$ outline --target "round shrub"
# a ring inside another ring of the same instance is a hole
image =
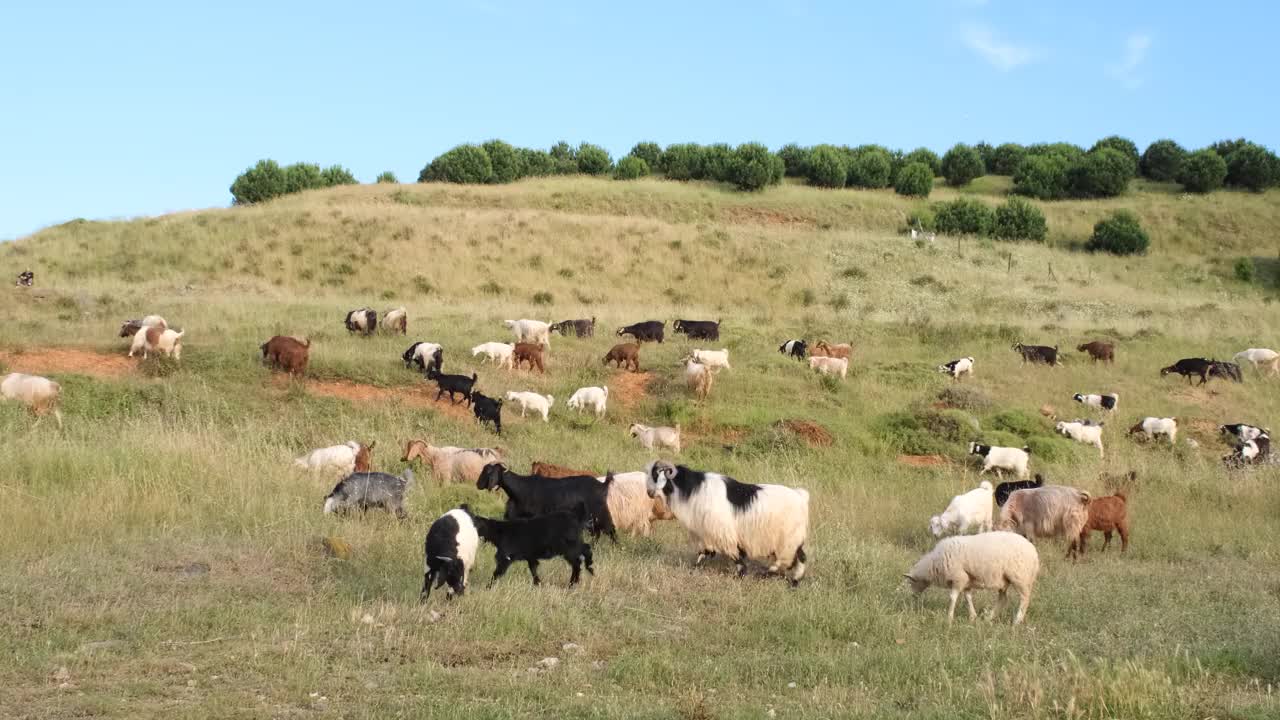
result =
[[[1225,160],[1236,151],[1251,143],[1243,138],[1238,138],[1233,140],[1224,140],[1213,143],[1209,148]]]
[[[973,146],[983,163],[984,170],[983,175],[990,173],[994,162],[995,148],[984,141],[982,141]]]
[[[784,173],[786,177],[801,177],[805,174],[811,150],[793,143],[782,147],[778,153],[784,164]]]
[[[1256,266],[1252,257],[1238,257],[1234,264],[1233,269],[1236,278],[1242,282],[1252,284],[1256,278]]]
[[[264,159],[235,178],[230,188],[235,204],[243,205],[266,201],[285,193],[285,175],[283,170],[274,160]]]
[[[381,184],[396,184],[399,182],[395,174],[391,171],[384,171],[377,176],[376,183]]]
[[[636,157],[644,161],[649,169],[658,167],[660,157],[662,152],[661,148],[658,144],[653,142],[644,141],[636,144],[630,151],[629,156]]]
[[[565,175],[578,173],[577,151],[565,141],[560,141],[551,147],[548,153],[552,160],[553,168],[553,174]]]
[[[318,164],[306,163],[295,163],[284,168],[285,188],[285,193],[293,193],[324,186],[324,182],[321,169]]]
[[[935,209],[935,224],[938,231],[947,234],[989,235],[994,223],[994,211],[984,203],[972,198],[959,198],[948,202],[940,203]]]
[[[661,170],[669,179],[678,180],[687,180],[701,176],[702,150],[701,146],[691,143],[674,144],[667,147],[661,156],[659,166]]]
[[[856,151],[852,161],[848,167],[848,184],[855,187],[872,188],[883,188],[889,186],[892,169],[892,162],[888,151],[878,148],[869,148]]]
[[[1222,187],[1228,170],[1226,161],[1219,155],[1211,149],[1203,149],[1192,153],[1182,162],[1178,179],[1186,191],[1196,193],[1207,193]]]
[[[938,176],[942,174],[941,167],[941,160],[937,154],[927,148],[922,147],[916,149],[905,155],[902,159],[903,167],[914,162],[919,162],[925,164],[934,176]]]
[[[1140,170],[1143,177],[1159,182],[1175,182],[1180,174],[1181,166],[1187,155],[1186,150],[1173,140],[1163,139],[1151,143],[1144,152],[1140,160]]]
[[[1005,143],[998,146],[994,152],[990,172],[997,175],[1011,176],[1016,172],[1023,159],[1027,156],[1027,150],[1022,146],[1015,143]]]
[[[845,153],[840,149],[830,145],[820,145],[813,148],[810,154],[806,175],[810,183],[817,186],[831,188],[841,188],[845,186],[848,172]]]
[[[732,167],[734,155],[734,150],[728,145],[722,142],[702,147],[702,160],[700,172],[695,178],[719,182],[732,182]]]
[[[1019,165],[1013,177],[1013,193],[1024,195],[1044,200],[1050,200],[1065,197],[1067,190],[1067,171],[1068,161],[1059,155],[1052,154],[1044,155],[1027,155]]]
[[[1027,200],[1017,197],[1012,197],[995,210],[993,233],[996,238],[1007,240],[1027,240],[1043,242],[1047,235],[1047,223],[1043,212],[1036,206]]]
[[[576,154],[577,166],[580,173],[591,175],[600,175],[609,172],[612,167],[612,160],[608,152],[599,146],[584,142],[578,148]]]
[[[947,184],[956,187],[965,185],[985,173],[985,165],[979,153],[974,149],[960,142],[951,148],[943,157],[941,163],[941,169]]]
[[[1129,210],[1119,210],[1110,217],[1095,224],[1093,234],[1087,245],[1089,251],[1103,251],[1118,255],[1145,254],[1149,246],[1149,236],[1142,228],[1136,215]]]
[[[1137,177],[1139,162],[1139,154],[1136,145],[1131,140],[1118,136],[1109,136],[1096,142],[1090,150],[1090,153],[1103,148],[1107,148],[1118,151],[1129,160],[1131,170],[1130,177]]]
[[[350,185],[359,184],[358,181],[350,171],[344,167],[339,165],[333,165],[323,170],[321,174],[322,185],[326,187],[331,187],[341,185]]]
[[[915,197],[927,197],[932,189],[934,173],[926,163],[916,161],[909,162],[899,171],[894,187],[896,194]]]
[[[519,155],[516,148],[503,141],[494,139],[484,143],[482,147],[491,160],[492,172],[488,180],[489,183],[502,184],[513,182],[523,176]]]
[[[1260,192],[1274,184],[1276,179],[1273,175],[1275,168],[1275,155],[1263,147],[1250,143],[1234,151],[1226,158],[1228,171],[1225,181],[1228,186],[1245,188],[1255,192]]]
[[[616,165],[614,171],[614,178],[618,180],[632,180],[649,175],[650,171],[648,163],[642,158],[633,155],[629,155],[620,159]]]
[[[523,175],[527,177],[537,177],[548,176],[556,173],[556,162],[547,151],[524,148],[518,148],[519,160]]]
[[[1039,143],[1031,145],[1026,148],[1027,155],[1032,156],[1057,156],[1068,162],[1073,161],[1084,155],[1084,149],[1078,146],[1070,143],[1058,142],[1060,143]]]
[[[488,182],[494,170],[488,155],[483,148],[470,144],[464,144],[456,147],[439,156],[423,169],[419,177],[419,183],[432,181],[475,184]]]
[[[745,143],[738,146],[734,151],[731,159],[730,176],[739,189],[751,191],[759,190],[767,186],[781,182],[785,168],[782,159],[773,153],[764,145],[757,143]]]
[[[1122,152],[1110,147],[1101,147],[1091,151],[1071,165],[1067,172],[1067,182],[1070,192],[1077,197],[1114,197],[1123,193],[1134,173],[1134,165],[1130,158]]]

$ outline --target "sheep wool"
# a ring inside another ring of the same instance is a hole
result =
[[[919,560],[905,576],[913,591],[918,594],[935,585],[949,588],[950,600],[948,612],[948,624],[953,620],[956,602],[960,594],[964,593],[971,620],[977,619],[971,594],[973,590],[988,589],[999,592],[993,614],[999,615],[1006,601],[1007,590],[1011,587],[1019,593],[1020,603],[1013,624],[1018,625],[1025,618],[1040,565],[1037,551],[1030,541],[1016,533],[997,531],[974,535],[945,538]]]

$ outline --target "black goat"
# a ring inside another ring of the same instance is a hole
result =
[[[501,488],[508,497],[504,515],[506,519],[526,518],[569,509],[585,502],[588,514],[588,528],[597,539],[601,533],[607,534],[616,544],[617,540],[616,530],[607,505],[607,495],[613,480],[609,475],[604,483],[589,475],[553,479],[537,475],[520,475],[509,470],[501,463],[490,463],[483,468],[477,480],[477,488],[481,490],[493,490]]]
[[[720,320],[714,321],[705,321],[676,319],[673,324],[673,332],[686,334],[689,339],[714,340],[719,339]]]
[[[1020,343],[1015,343],[1011,348],[1020,354],[1024,363],[1041,363],[1053,366],[1058,363],[1058,346],[1048,347],[1049,346],[1027,345]]]
[[[550,324],[550,332],[559,333],[566,336],[571,333],[579,337],[593,337],[596,317],[588,319],[566,320]]]
[[[535,587],[541,583],[537,570],[539,560],[561,557],[571,565],[570,588],[578,583],[583,565],[592,576],[594,571],[591,547],[581,536],[589,514],[584,503],[579,502],[573,508],[531,518],[502,521],[478,516],[472,518],[480,538],[496,547],[496,566],[490,586],[494,584],[516,560],[527,562]]]
[[[633,324],[618,329],[616,333],[618,336],[631,335],[639,342],[652,341],[662,343],[664,339],[665,327],[665,322],[652,320]]]
[[[1238,383],[1242,383],[1243,379],[1240,367],[1236,363],[1230,362],[1210,360],[1209,377],[1218,377],[1232,380]]]
[[[471,396],[473,413],[476,418],[482,425],[487,423],[493,426],[496,434],[501,435],[501,411],[503,400],[488,397],[478,391],[474,391]]]
[[[1018,490],[1040,488],[1044,483],[1044,479],[1041,474],[1036,473],[1033,481],[1013,481],[1000,483],[995,487],[994,495],[997,506],[1003,506],[1011,494]]]
[[[1184,358],[1160,370],[1161,377],[1174,373],[1184,376],[1190,384],[1192,376],[1199,375],[1201,386],[1207,382],[1212,363],[1211,361],[1203,358]]]
[[[427,367],[426,378],[435,382],[438,386],[438,392],[436,398],[437,402],[445,392],[449,393],[451,404],[456,404],[454,394],[461,394],[470,407],[472,401],[473,387],[477,380],[476,372],[469,378],[463,375],[455,375],[441,374],[434,364]]]

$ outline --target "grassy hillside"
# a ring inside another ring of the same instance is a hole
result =
[[[1277,470],[1224,473],[1218,422],[1271,423],[1280,408],[1275,378],[1193,388],[1156,370],[1180,357],[1280,345],[1270,289],[1236,282],[1229,265],[1241,253],[1267,257],[1280,196],[1225,193],[1189,199],[1152,187],[1115,202],[1047,204],[1052,240],[1046,247],[947,239],[919,247],[898,233],[913,204],[887,193],[785,187],[751,196],[702,185],[555,178],[504,187],[376,186],[307,193],[258,207],[204,211],[129,222],[72,222],[0,248],[0,271],[37,270],[35,290],[1,289],[0,368],[46,373],[64,384],[64,430],[0,403],[0,597],[4,597],[0,717],[545,717],[710,717],[1271,718],[1280,712],[1280,559],[1276,556]],[[347,439],[376,440],[375,468],[399,473],[404,441],[418,436],[447,445],[502,445],[519,471],[535,458],[601,470],[637,470],[653,458],[625,435],[633,421],[686,427],[685,463],[752,481],[804,486],[812,493],[811,574],[796,592],[775,578],[733,579],[731,564],[692,569],[684,532],[672,520],[650,537],[596,545],[597,576],[570,592],[564,563],[545,563],[541,589],[516,567],[491,590],[492,550],[483,548],[468,598],[418,607],[422,538],[432,518],[461,502],[499,514],[503,498],[420,478],[409,499],[410,520],[324,518],[319,509],[333,482],[291,472],[291,457]],[[945,593],[933,590],[918,603],[900,585],[901,574],[932,544],[927,519],[979,481],[963,447],[970,439],[1033,444],[1036,472],[1100,495],[1113,489],[1100,475],[1135,470],[1133,548],[1067,563],[1060,543],[1039,542],[1043,567],[1027,624],[945,622]],[[733,362],[704,404],[693,401],[678,377],[684,339],[643,347],[640,376],[602,367],[616,325],[648,318],[721,317]],[[479,373],[485,394],[533,388],[556,396],[550,424],[511,416],[501,441],[443,403],[398,358],[413,338],[444,343],[447,369]],[[472,360],[470,346],[506,337],[501,319],[598,317],[596,339],[553,338],[547,376],[497,370]],[[1070,250],[1104,212],[1132,206],[1152,231],[1153,254],[1119,260]],[[1110,392],[1123,398],[1106,431],[1107,456],[1055,437],[1043,410],[1074,418],[1073,392]],[[119,322],[153,311],[188,331],[182,363],[128,361]],[[857,349],[848,380],[824,383],[775,351],[784,338],[848,339]],[[1008,346],[1018,340],[1070,346],[1098,336],[1118,341],[1117,365],[1097,368],[1075,354],[1058,369],[1023,367]],[[256,362],[257,345],[279,332],[313,339],[312,370],[303,382],[274,378]],[[410,337],[349,338],[339,323],[348,308],[407,306]],[[1185,439],[1173,448],[1127,441],[1123,430],[1141,415],[1177,415]],[[600,422],[568,415],[562,403],[578,386],[605,383],[613,390],[609,414]],[[977,375],[958,392],[933,366],[962,354],[977,357]],[[789,419],[818,424],[832,439],[821,445],[778,424]],[[320,537],[341,537],[354,549],[350,560],[330,559],[319,548]],[[990,178],[973,191],[995,203],[1003,187]],[[555,670],[531,671],[545,656],[561,659]]]

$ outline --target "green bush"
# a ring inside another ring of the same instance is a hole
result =
[[[867,148],[856,151],[848,168],[848,184],[855,187],[872,188],[883,188],[889,186],[892,167],[892,162],[889,152],[881,148]]]
[[[896,194],[914,197],[927,197],[932,189],[934,174],[928,165],[922,162],[908,162],[899,172],[894,186]]]
[[[324,186],[321,168],[318,164],[306,163],[295,163],[284,168],[285,186],[284,193],[293,193]]]
[[[846,156],[842,150],[830,145],[819,145],[812,149],[806,171],[806,175],[810,183],[819,187],[838,188],[844,187],[847,180],[848,171]]]
[[[1093,234],[1087,245],[1089,251],[1103,251],[1118,255],[1145,254],[1149,246],[1149,236],[1142,228],[1136,215],[1129,210],[1119,210],[1110,217],[1095,224]]]
[[[1039,143],[1031,145],[1026,148],[1027,155],[1040,157],[1051,156],[1059,157],[1069,164],[1083,156],[1085,152],[1083,148],[1073,144],[1060,142],[1058,143]]]
[[[992,209],[977,199],[969,198],[960,198],[936,205],[934,210],[935,222],[938,232],[953,235],[965,234],[979,236],[990,235],[994,222],[994,213]]]
[[[667,178],[675,180],[688,180],[701,176],[702,154],[701,146],[691,143],[669,145],[664,151],[660,159],[660,168]]]
[[[583,142],[578,148],[576,154],[577,168],[580,173],[591,175],[601,175],[610,171],[612,167],[612,160],[608,152],[603,147]]]
[[[647,163],[643,158],[633,155],[629,155],[620,159],[616,165],[614,171],[614,178],[618,180],[633,180],[650,174],[650,169]]]
[[[944,454],[954,450],[954,445],[937,436],[927,428],[918,416],[910,412],[901,411],[881,415],[871,420],[870,433],[898,453],[917,455]]]
[[[1234,273],[1236,278],[1242,282],[1252,284],[1256,279],[1256,267],[1252,258],[1248,257],[1238,257],[1234,264]]]
[[[1090,150],[1090,154],[1104,148],[1112,149],[1122,154],[1129,162],[1130,178],[1137,176],[1139,165],[1139,155],[1137,147],[1131,140],[1118,136],[1109,136],[1096,142]]]
[[[1017,171],[1022,161],[1027,155],[1026,149],[1021,145],[1014,143],[1004,143],[996,148],[993,155],[992,164],[989,169],[992,174],[1010,176]]]
[[[979,153],[974,149],[960,142],[952,147],[943,157],[941,163],[941,169],[947,184],[956,187],[965,185],[985,173],[985,165]]]
[[[1243,138],[1239,138],[1232,140],[1224,140],[1213,143],[1209,148],[1219,155],[1225,161],[1236,151],[1250,144],[1249,141]]]
[[[1073,445],[1068,441],[1051,436],[1038,436],[1026,438],[1026,446],[1035,463],[1051,463],[1066,459],[1070,456],[1073,450]]]
[[[1069,161],[1060,155],[1052,154],[1032,155],[1028,154],[1019,165],[1013,177],[1013,193],[1045,200],[1059,199],[1067,195],[1067,170]]]
[[[983,171],[982,175],[989,174],[994,163],[995,148],[983,140],[972,147],[978,154],[983,164]]]
[[[785,169],[782,159],[773,153],[764,145],[757,143],[745,143],[738,146],[734,151],[731,159],[730,178],[739,189],[750,191],[758,190],[781,182]]]
[[[630,151],[629,156],[638,158],[644,161],[649,169],[658,167],[662,151],[661,147],[656,143],[647,141],[643,141],[636,144]]]
[[[263,202],[286,193],[285,172],[274,160],[264,159],[235,178],[230,188],[235,204],[242,205]]]
[[[1173,140],[1163,139],[1151,143],[1144,152],[1140,161],[1140,170],[1143,177],[1159,182],[1174,182],[1179,177],[1181,166],[1187,155],[1186,150]]]
[[[1101,197],[1114,197],[1124,193],[1137,165],[1123,152],[1110,147],[1102,147],[1092,150],[1069,167],[1067,174],[1067,182],[1070,193],[1075,196],[1088,198]]]
[[[949,407],[963,410],[978,411],[984,410],[992,406],[993,402],[989,395],[982,391],[971,386],[955,383],[949,383],[936,396],[938,402]]]
[[[564,175],[578,174],[577,150],[564,141],[560,141],[551,147],[548,153],[551,158],[553,166],[553,174]]]
[[[357,180],[349,170],[339,165],[333,165],[323,170],[321,174],[321,187],[332,187],[340,185],[350,185],[359,184]]]
[[[1255,144],[1249,143],[1232,152],[1226,159],[1228,171],[1225,181],[1228,186],[1244,188],[1256,192],[1260,192],[1275,184],[1277,179],[1274,175],[1276,167],[1276,156],[1265,148]]]
[[[728,144],[718,143],[702,147],[702,160],[699,174],[694,178],[720,182],[732,182],[732,167],[734,155],[733,149]]]
[[[922,206],[909,212],[907,218],[907,229],[913,229],[929,231],[933,231],[937,230],[936,219],[933,209],[927,206]]]
[[[420,172],[419,182],[446,182],[476,184],[487,183],[494,172],[489,156],[482,147],[470,144],[464,144],[451,149],[436,158]]]
[[[902,164],[904,168],[911,163],[916,162],[925,164],[934,176],[939,176],[942,174],[941,167],[941,160],[937,154],[927,148],[922,147],[914,150],[902,157]]]
[[[556,162],[547,151],[524,148],[518,148],[519,160],[523,175],[527,177],[541,177],[556,174]]]
[[[514,182],[523,176],[519,153],[516,148],[501,140],[494,139],[485,143],[481,146],[490,159],[492,170],[487,182],[495,184],[502,184]]]
[[[381,184],[398,184],[398,180],[395,174],[391,171],[384,171],[377,176],[376,183]]]
[[[992,429],[1011,433],[1025,440],[1036,436],[1047,435],[1051,432],[1045,421],[1039,416],[1030,414],[1020,410],[1009,410],[998,413],[989,420],[987,424]]]
[[[1043,242],[1047,235],[1047,223],[1043,212],[1036,206],[1027,200],[1017,197],[1012,197],[995,210],[993,233],[996,238],[1007,240],[1028,240]]]
[[[1226,177],[1228,170],[1226,161],[1212,149],[1203,149],[1189,154],[1181,165],[1178,182],[1183,185],[1186,191],[1196,193],[1207,193],[1222,187]]]
[[[778,153],[784,164],[784,176],[789,177],[804,177],[811,152],[809,148],[792,143],[782,147]]]

